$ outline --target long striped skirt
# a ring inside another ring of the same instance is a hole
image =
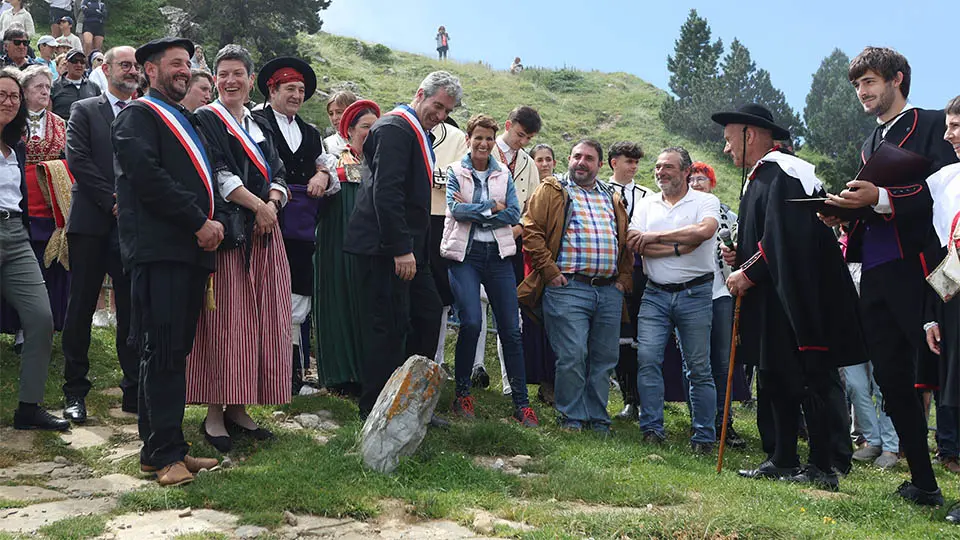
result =
[[[213,277],[213,289],[216,309],[202,311],[193,347],[187,359],[187,404],[284,404],[291,400],[292,348],[291,284],[289,267],[279,228],[267,237],[254,237],[248,269],[244,249],[220,250],[217,254],[217,270]]]

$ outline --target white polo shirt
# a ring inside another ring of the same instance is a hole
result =
[[[673,206],[664,200],[662,193],[652,195],[636,201],[636,207],[628,229],[645,232],[668,231],[699,223],[708,218],[712,218],[719,223],[719,199],[715,196],[688,188],[686,195]],[[677,284],[684,283],[705,274],[713,275],[716,269],[716,264],[714,258],[715,242],[712,238],[700,244],[692,253],[679,256],[670,256],[658,258],[642,257],[644,272],[652,282],[663,284]]]

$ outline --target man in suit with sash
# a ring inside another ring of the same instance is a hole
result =
[[[424,79],[410,104],[400,106],[380,118],[371,129],[363,148],[365,163],[361,184],[345,238],[345,250],[358,255],[364,301],[371,318],[365,329],[365,348],[362,365],[364,377],[359,405],[361,417],[367,417],[392,372],[403,363],[407,354],[416,353],[432,358],[436,349],[439,331],[437,323],[442,307],[430,269],[427,248],[429,234],[432,181],[435,160],[430,132],[459,104],[463,92],[459,80],[443,70],[430,74]]]
[[[161,486],[174,486],[191,482],[198,470],[216,465],[216,459],[190,457],[182,429],[186,392],[185,363],[192,346],[203,302],[205,285],[215,268],[215,252],[223,238],[223,224],[212,220],[214,207],[214,187],[211,167],[202,140],[191,122],[193,115],[178,104],[186,92],[194,46],[189,40],[171,37],[154,40],[136,49],[136,62],[143,66],[151,86],[147,95],[125,107],[114,121],[112,135],[117,171],[117,195],[120,247],[124,267],[131,275],[132,337],[140,354],[139,434],[143,444],[140,455],[141,471],[155,472]]]
[[[130,324],[130,282],[122,267],[117,227],[113,147],[109,139],[113,120],[130,102],[139,84],[139,70],[133,46],[117,46],[106,52],[105,62],[108,85],[107,91],[99,96],[84,99],[73,103],[67,130],[66,160],[75,181],[67,230],[72,278],[62,342],[65,361],[63,390],[65,398],[64,417],[76,423],[84,423],[87,417],[85,398],[92,386],[88,379],[90,334],[92,321],[105,273],[111,275],[114,304],[117,312],[117,354],[123,374],[120,386],[123,392],[121,407],[124,412],[136,413],[138,398],[138,361],[136,353],[127,343]]]
[[[925,179],[945,165],[957,161],[951,145],[943,140],[945,125],[944,112],[920,109],[907,102],[911,78],[911,68],[905,57],[892,49],[868,47],[850,63],[848,76],[866,113],[877,116],[878,126],[864,143],[861,156],[864,164],[882,144],[893,144],[929,158],[931,163],[927,171],[910,178],[902,178],[882,189],[867,179],[850,181],[839,195],[828,195],[835,206],[862,209],[859,218],[843,224],[848,234],[847,261],[862,263],[860,304],[865,337],[876,380],[884,397],[884,407],[900,437],[900,449],[906,457],[911,473],[911,481],[904,482],[896,492],[904,498],[919,505],[943,505],[943,498],[932,469],[927,444],[927,426],[922,403],[914,386],[918,356],[925,344],[923,312],[926,293],[925,277],[939,262],[933,254],[938,252],[940,244],[932,225],[932,199]],[[820,216],[828,226],[841,225],[840,219]]]

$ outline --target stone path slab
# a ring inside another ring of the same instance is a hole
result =
[[[232,515],[214,510],[202,509],[196,509],[185,517],[179,517],[183,510],[171,510],[139,514],[135,513],[118,516],[107,523],[104,534],[98,538],[114,540],[137,540],[146,538],[165,539],[189,533],[213,532],[230,533],[236,526],[238,518]]]
[[[0,486],[0,500],[21,501],[25,501],[29,502],[42,500],[49,501],[61,500],[67,498],[67,496],[56,491],[33,486]]]
[[[116,507],[116,500],[112,498],[98,498],[85,500],[70,499],[62,501],[42,503],[17,509],[0,510],[0,531],[11,532],[31,533],[42,527],[63,519],[77,516],[108,513]]]
[[[138,455],[142,445],[138,440],[137,442],[129,442],[112,448],[105,454],[103,459],[112,463],[119,461],[131,456]]]
[[[59,479],[48,482],[48,486],[73,495],[89,496],[99,494],[107,494],[114,495],[137,489],[153,482],[121,474],[110,474],[102,477],[78,480],[74,479]]]
[[[8,427],[0,428],[0,449],[8,450],[12,451],[30,453],[34,451],[35,432],[29,431],[16,430]]]
[[[101,446],[108,443],[111,436],[116,433],[111,427],[99,427],[73,426],[70,431],[66,432],[61,435],[61,439],[68,444],[74,449],[81,449]]]

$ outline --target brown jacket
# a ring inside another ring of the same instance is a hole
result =
[[[544,286],[561,273],[556,263],[564,231],[569,221],[569,195],[556,177],[550,176],[544,179],[528,199],[526,211],[520,220],[523,227],[523,247],[531,260],[531,264],[535,271],[530,273],[518,287],[518,298],[521,305],[534,309],[539,304]],[[625,292],[630,292],[632,287],[633,255],[626,245],[628,222],[625,206],[618,193],[614,191],[613,196],[617,226],[618,248],[618,270],[616,278]]]

